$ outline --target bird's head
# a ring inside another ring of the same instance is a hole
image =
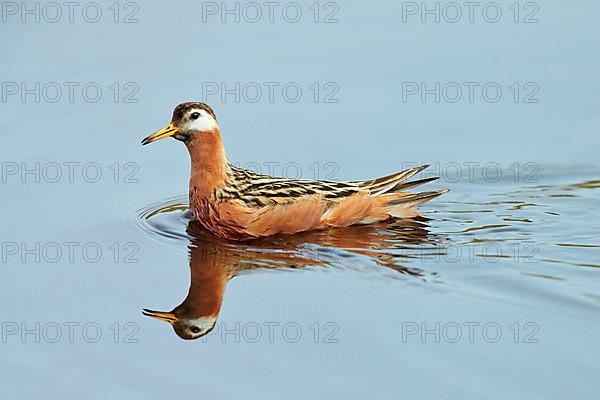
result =
[[[181,338],[185,340],[194,340],[206,335],[212,331],[216,323],[217,317],[215,316],[203,316],[195,318],[190,318],[177,315],[176,309],[172,312],[167,312],[155,311],[147,309],[142,310],[143,315],[155,318],[162,321],[168,322],[173,328],[176,334]]]
[[[201,102],[186,102],[175,107],[171,121],[165,127],[142,140],[142,144],[145,145],[167,137],[172,137],[187,144],[193,140],[197,135],[208,132],[213,132],[218,129],[218,126],[215,113],[209,105]]]

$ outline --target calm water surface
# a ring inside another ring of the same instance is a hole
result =
[[[202,2],[140,3],[136,23],[114,23],[111,2],[104,4],[101,22],[24,23],[10,15],[0,24],[1,80],[30,88],[52,82],[97,83],[104,93],[97,102],[86,101],[78,90],[73,101],[34,96],[6,95],[0,104],[2,130],[0,191],[2,262],[0,285],[0,384],[3,398],[138,398],[197,397],[222,399],[341,398],[597,398],[600,318],[600,222],[599,106],[598,2],[540,1],[536,24],[513,23],[512,2],[500,2],[506,18],[498,23],[421,23],[419,14],[402,23],[402,2],[338,2],[337,24],[314,23],[307,5],[301,22],[222,23],[218,16],[201,23]],[[281,175],[356,180],[384,175],[420,163],[433,164],[421,177],[442,176],[427,189],[451,188],[450,192],[421,207],[422,219],[280,237],[238,244],[215,240],[190,221],[185,196],[190,165],[182,144],[167,140],[142,148],[139,140],[164,125],[177,102],[202,99],[206,82],[234,86],[236,82],[297,82],[305,93],[299,102],[207,97],[218,116],[229,158],[239,165]],[[501,102],[401,100],[405,82],[496,82],[505,90]],[[173,311],[179,320],[214,329],[196,340],[181,340],[190,324],[175,327],[142,314]],[[513,83],[537,83],[537,103],[514,102]],[[322,102],[328,81],[337,84],[336,102]],[[134,87],[136,102],[124,102]],[[314,101],[314,82],[322,95]],[[121,19],[132,11],[122,8]]]

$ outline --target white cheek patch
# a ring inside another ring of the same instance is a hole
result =
[[[216,322],[217,318],[216,316],[206,316],[195,319],[189,319],[188,322],[190,324],[198,327],[202,330],[198,333],[201,334],[213,328]]]
[[[186,128],[191,131],[211,131],[219,127],[215,119],[210,115],[204,112],[198,119],[189,121],[189,122]]]

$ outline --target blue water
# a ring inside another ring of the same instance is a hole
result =
[[[454,11],[441,1],[438,24],[435,14],[422,13],[421,2],[324,2],[299,4],[303,16],[294,24],[294,5],[279,4],[270,23],[266,6],[256,23],[254,11],[239,3],[239,14],[221,14],[222,3],[175,1],[161,4],[117,2],[97,2],[103,13],[97,23],[89,2],[78,5],[70,23],[66,6],[58,19],[46,3],[3,3],[0,31],[3,139],[1,149],[2,265],[4,279],[0,280],[1,342],[0,380],[6,398],[162,398],[169,396],[292,398],[434,397],[495,398],[595,398],[600,299],[598,118],[598,3],[590,1],[520,3],[497,1],[503,16],[494,24],[494,9],[482,2],[474,11],[472,24],[465,6],[456,24]],[[433,165],[420,177],[441,176],[429,189],[451,188],[451,192],[421,207],[424,218],[368,228],[316,233],[240,245],[217,242],[196,231],[185,209],[189,163],[184,147],[171,139],[141,148],[139,140],[168,122],[173,106],[187,100],[206,100],[216,111],[229,157],[237,165],[277,175],[340,180],[367,179],[425,162]],[[182,341],[167,324],[141,315],[142,308],[165,311],[211,298],[202,285],[191,281],[209,265],[229,278],[214,331],[195,341]]]

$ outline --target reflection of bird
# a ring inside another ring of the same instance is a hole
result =
[[[179,104],[174,110],[171,122],[166,127],[143,139],[142,145],[167,137],[172,137],[185,143],[191,158],[191,172],[189,192],[190,205],[195,217],[206,229],[223,238],[238,240],[268,236],[279,233],[293,233],[326,228],[375,223],[389,219],[413,217],[417,215],[414,207],[446,192],[445,190],[426,192],[404,192],[409,188],[428,182],[437,178],[423,179],[411,182],[405,182],[411,177],[423,170],[426,166],[408,169],[385,177],[367,181],[341,182],[280,178],[259,174],[230,165],[226,157],[214,111],[205,103],[194,102]]]
[[[391,250],[397,250],[403,246],[412,247],[426,242],[428,233],[425,225],[419,221],[403,220],[398,224],[376,225],[341,228],[324,231],[310,232],[292,236],[259,239],[255,241],[239,244],[229,243],[209,235],[196,221],[191,221],[188,225],[187,233],[193,238],[190,244],[190,266],[191,278],[189,292],[184,302],[170,312],[164,312],[144,309],[142,314],[170,323],[178,336],[184,339],[196,339],[209,333],[215,326],[220,310],[227,282],[233,277],[243,272],[256,269],[301,268],[308,266],[325,266],[338,264],[336,250],[369,257],[378,264],[404,274],[420,277],[424,274],[419,269],[400,266],[397,261],[403,257],[394,254]],[[310,251],[310,246],[317,246],[325,251]],[[343,257],[340,261],[346,264],[348,257]]]
[[[226,284],[231,277],[232,261],[223,258],[224,253],[216,251],[213,246],[192,246],[190,252],[190,264],[191,276],[190,289],[187,297],[183,303],[170,312],[161,312],[144,309],[144,314],[170,323],[178,336],[184,339],[194,339],[207,334],[213,329],[219,313]]]

